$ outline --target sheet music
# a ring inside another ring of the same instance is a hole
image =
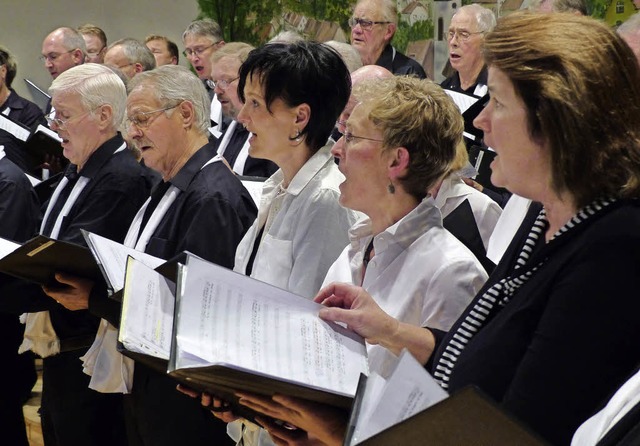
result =
[[[59,142],[62,142],[62,138],[60,138],[56,132],[42,125],[38,125],[34,133],[42,132],[51,138]]]
[[[132,257],[128,257],[123,298],[123,308],[119,335],[119,339],[127,350],[151,355],[160,358],[168,360],[170,356],[175,299],[175,285],[153,269]]]
[[[3,258],[11,253],[21,246],[21,244],[17,243],[14,242],[6,239],[0,238],[0,258]]]
[[[127,258],[130,256],[143,263],[152,269],[158,267],[166,261],[125,246],[109,239],[87,231],[81,230],[92,253],[98,262],[102,267],[107,280],[115,292],[124,288],[125,271],[127,264]]]
[[[401,354],[394,370],[386,381],[378,375],[372,372],[368,379],[356,428],[352,442],[355,445],[437,403],[449,396],[405,348]]]
[[[4,115],[0,114],[0,129],[4,130],[11,134],[19,140],[23,142],[27,140],[30,134],[30,130],[25,128],[18,124],[14,122],[10,119]]]
[[[190,256],[183,272],[181,292],[178,297],[177,354],[177,368],[222,364],[264,375],[268,375],[349,396],[354,396],[360,373],[367,373],[366,351],[363,339],[334,324],[329,325],[317,317],[320,305],[283,290]]]

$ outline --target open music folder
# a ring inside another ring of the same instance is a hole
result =
[[[90,252],[86,247],[69,242],[52,239],[45,236],[39,235],[22,244],[18,244],[4,240],[1,244],[0,272],[25,280],[43,285],[56,285],[55,272],[63,272],[96,280],[102,276],[99,268]]]
[[[506,412],[477,388],[471,386],[449,395],[444,391],[427,371],[405,350],[400,356],[390,376],[385,379],[372,372],[368,378],[362,377],[352,410],[343,446],[386,446],[390,445],[419,446],[426,445],[449,446],[471,445],[478,446],[512,445],[525,446],[543,446],[547,444],[528,428]]]
[[[156,271],[132,259],[128,262],[125,283],[119,340],[126,349],[122,353],[143,362],[141,355],[153,355],[155,351],[159,359],[169,357],[168,373],[178,381],[195,389],[225,398],[239,390],[266,395],[277,393],[291,395],[349,409],[355,395],[360,374],[368,371],[366,349],[363,339],[339,325],[325,322],[318,318],[320,305],[289,292],[206,261],[187,253],[184,265],[178,265],[175,305],[171,313],[172,285]]]
[[[41,124],[34,125],[32,129],[18,122],[13,120],[7,116],[0,114],[0,144],[5,145],[7,156],[17,165],[27,172],[36,175],[40,174],[44,163],[55,157],[65,164],[68,162],[63,156],[63,150],[61,145],[62,139],[53,131],[47,127]]]

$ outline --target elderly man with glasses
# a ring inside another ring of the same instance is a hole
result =
[[[460,8],[454,15],[451,20],[447,36],[449,49],[449,61],[455,73],[440,84],[444,88],[472,95],[479,98],[487,94],[487,72],[481,51],[481,45],[484,38],[484,34],[492,30],[496,23],[495,15],[491,10],[484,8],[477,4],[471,4]]]
[[[423,79],[427,77],[423,67],[416,61],[399,52],[390,44],[397,27],[397,9],[396,2],[392,0],[359,0],[355,7],[353,15],[348,21],[351,28],[351,45],[359,51],[363,65],[379,65],[398,75],[413,75]]]
[[[184,251],[189,251],[207,260],[229,268],[233,266],[237,245],[255,219],[257,210],[252,198],[239,180],[223,161],[208,138],[209,99],[201,81],[184,67],[165,65],[151,71],[138,74],[128,85],[127,114],[128,137],[140,150],[145,164],[161,174],[162,180],[133,220],[124,241],[125,245],[163,259],[170,259]],[[62,290],[46,289],[47,293],[68,308],[85,308],[102,317],[101,328],[88,355],[83,358],[86,371],[92,375],[90,387],[103,393],[126,393],[129,444],[164,446],[206,444],[227,445],[226,426],[212,417],[193,399],[176,391],[176,383],[165,374],[124,358],[116,350],[115,337],[110,337],[119,327],[120,303],[106,298],[106,285],[64,274],[61,278],[69,287]]]
[[[70,163],[56,186],[52,196],[42,209],[39,233],[50,238],[85,245],[82,229],[122,242],[131,221],[151,190],[144,171],[136,161],[117,129],[124,116],[126,95],[124,84],[109,68],[96,64],[84,64],[69,69],[54,80],[49,90],[56,113],[47,117],[51,128],[61,138],[64,156]],[[27,312],[24,339],[19,351],[32,351],[43,357],[43,390],[40,414],[45,444],[70,445],[95,445],[114,446],[127,444],[125,432],[122,397],[118,395],[102,395],[88,388],[89,378],[83,371],[80,359],[86,352],[96,334],[100,320],[86,311],[73,311],[46,296],[39,286],[22,281],[3,279],[1,293],[16,306],[15,312]]]
[[[191,22],[182,35],[183,44],[185,48],[183,55],[188,59],[199,78],[203,81],[211,100],[210,113],[210,117],[212,125],[211,133],[216,137],[220,137],[221,131],[220,127],[222,120],[222,114],[221,105],[216,96],[210,80],[211,68],[211,56],[214,52],[225,44],[221,27],[218,23],[210,19],[203,19]]]

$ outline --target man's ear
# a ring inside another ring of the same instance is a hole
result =
[[[98,115],[98,124],[100,129],[106,129],[111,127],[113,119],[113,110],[111,104],[103,104],[100,108]]]
[[[177,106],[177,110],[180,114],[183,122],[183,127],[189,127],[194,124],[195,116],[195,111],[192,103],[188,101],[184,101]]]
[[[384,36],[385,41],[390,42],[393,37],[397,29],[396,24],[392,23],[388,24],[387,25],[387,29]]]

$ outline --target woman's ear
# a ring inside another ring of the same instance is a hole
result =
[[[295,125],[296,125],[298,129],[302,130],[307,126],[311,116],[311,109],[309,105],[304,103],[296,107]]]
[[[410,160],[410,155],[408,151],[405,147],[398,147],[394,149],[389,149],[389,159],[388,170],[390,179],[395,179],[404,177],[408,171]]]

